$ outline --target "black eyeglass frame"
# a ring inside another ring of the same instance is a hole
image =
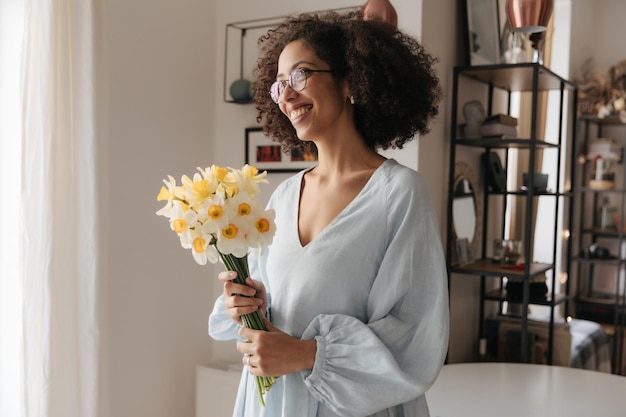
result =
[[[287,84],[295,91],[299,92],[306,88],[307,81],[311,73],[321,72],[332,73],[336,71],[330,70],[317,70],[305,68],[296,68],[289,74],[288,79],[284,80],[275,81],[271,86],[269,91],[271,99],[277,104],[278,104]],[[301,88],[297,89],[294,86],[293,79],[295,73],[302,73],[304,76],[304,82]],[[273,91],[277,89],[275,98]]]

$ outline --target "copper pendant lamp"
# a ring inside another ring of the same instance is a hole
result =
[[[506,16],[512,31],[517,32],[522,32],[533,33],[545,31],[551,17],[554,7],[554,0],[507,0],[505,7]]]
[[[377,18],[382,20],[390,24],[395,27],[397,27],[397,14],[395,9],[389,0],[368,0],[363,7],[361,11],[365,20]]]

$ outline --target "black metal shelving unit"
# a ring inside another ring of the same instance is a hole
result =
[[[626,124],[616,116],[610,116],[602,119],[589,115],[579,116],[579,125],[581,136],[578,162],[582,165],[577,182],[578,186],[576,196],[579,213],[580,223],[576,241],[577,245],[576,254],[573,258],[576,276],[576,287],[574,297],[576,317],[601,323],[611,339],[612,372],[616,374],[625,374],[624,359],[624,328],[626,324],[626,286],[624,275],[626,271],[626,229],[623,223],[603,228],[596,223],[596,213],[600,206],[600,201],[605,198],[612,199],[620,219],[626,219],[626,170],[622,161],[618,164],[619,168],[615,173],[615,185],[612,189],[600,190],[591,188],[588,183],[593,165],[587,154],[590,141],[598,138],[607,137],[614,140],[623,149],[626,144]],[[594,243],[616,247],[609,259],[585,256],[580,251]],[[595,284],[601,274],[615,285],[613,290],[599,289]]]
[[[576,120],[577,86],[538,63],[513,64],[455,67],[453,77],[453,91],[451,115],[451,145],[450,149],[446,253],[449,280],[476,277],[480,278],[479,340],[486,337],[485,318],[485,305],[489,302],[499,304],[498,311],[502,312],[504,302],[521,304],[520,329],[520,362],[528,362],[528,306],[535,304],[550,307],[550,314],[547,362],[551,365],[554,339],[555,307],[563,305],[566,313],[569,307],[569,281],[565,282],[565,294],[555,292],[557,253],[556,240],[562,236],[562,230],[557,230],[557,220],[551,234],[554,240],[554,252],[550,263],[533,263],[534,207],[541,198],[555,198],[554,220],[558,218],[560,211],[564,210],[570,231],[573,215],[573,193],[570,186],[575,178]],[[537,191],[534,186],[534,176],[530,174],[526,190],[492,191],[489,187],[483,161],[479,162],[481,175],[482,195],[482,217],[480,235],[480,252],[474,262],[466,265],[455,265],[455,234],[453,226],[453,195],[458,147],[477,148],[485,152],[495,150],[504,155],[504,170],[509,164],[509,151],[514,148],[529,153],[527,173],[541,172],[536,162],[537,152],[551,148],[556,156],[557,172],[556,185],[561,184],[561,165],[566,163],[569,170],[569,184],[554,191]],[[496,112],[511,114],[511,93],[516,92],[530,92],[532,107],[529,124],[530,137],[502,138],[461,138],[457,129],[459,125],[459,93],[467,82],[485,86],[478,89],[486,92],[486,115],[494,115],[494,107],[507,108]],[[503,224],[506,214],[507,202],[510,198],[525,199],[523,251],[525,260],[522,267],[514,268],[494,263],[489,256],[488,236],[503,237],[504,229],[491,231],[499,218]],[[539,92],[554,90],[559,92],[560,104],[558,136],[551,138],[541,138],[538,134],[538,108]],[[530,285],[531,278],[543,274],[552,270],[552,290],[543,297],[531,296]],[[522,297],[512,297],[503,286],[505,277],[523,283]],[[567,240],[563,246],[565,258],[563,265],[568,274],[571,261],[571,242]],[[498,199],[499,210],[492,209],[491,199]],[[565,147],[569,156],[564,158],[561,151]],[[494,98],[497,93],[500,99],[497,104]],[[502,105],[502,94],[506,97]]]

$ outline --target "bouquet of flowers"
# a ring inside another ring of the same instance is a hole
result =
[[[271,243],[275,232],[274,211],[264,209],[257,197],[260,183],[267,183],[266,172],[259,173],[255,167],[246,165],[239,170],[213,165],[204,169],[199,168],[192,178],[185,175],[181,178],[182,185],[177,185],[173,176],[168,176],[157,197],[157,201],[166,201],[166,205],[156,213],[168,218],[171,229],[179,236],[182,248],[191,249],[193,257],[198,264],[204,265],[208,262],[215,263],[220,259],[228,270],[237,272],[236,282],[245,285],[245,279],[250,276],[247,258],[250,249],[259,249]],[[258,330],[267,330],[258,311],[241,316],[244,326]],[[263,394],[274,384],[275,377],[256,377],[258,395],[260,403],[264,406]]]

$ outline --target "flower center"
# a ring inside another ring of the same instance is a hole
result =
[[[208,214],[209,218],[214,219],[218,219],[222,217],[223,213],[223,207],[219,205],[211,205],[208,209]]]
[[[222,229],[222,236],[225,238],[230,239],[234,239],[237,235],[239,230],[238,229],[235,225],[231,224],[229,224],[226,228]]]
[[[245,216],[250,214],[251,212],[251,206],[247,203],[240,203],[238,207],[238,212],[240,216]]]
[[[206,240],[200,237],[198,237],[194,239],[192,244],[193,246],[193,250],[198,253],[200,253],[204,251]]]
[[[256,222],[256,227],[259,232],[262,233],[268,232],[270,229],[270,223],[268,219],[262,218]]]
[[[172,222],[172,226],[173,230],[177,233],[182,233],[186,230],[187,226],[187,224],[185,220],[181,218],[177,218]]]

